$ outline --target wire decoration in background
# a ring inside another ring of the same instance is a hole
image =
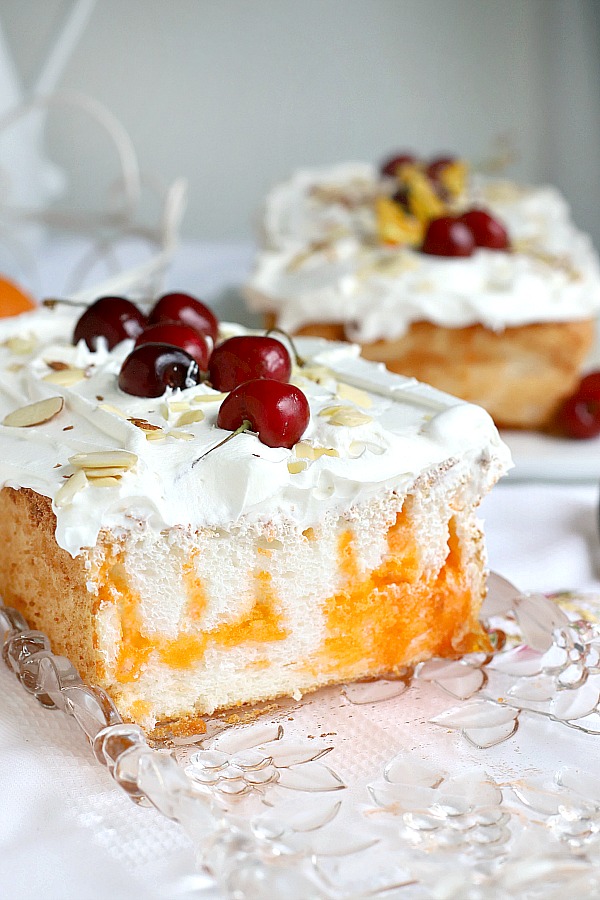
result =
[[[179,178],[165,188],[141,173],[135,148],[125,128],[112,112],[98,100],[78,92],[57,90],[62,74],[95,8],[96,0],[77,0],[71,6],[57,31],[31,90],[25,91],[21,86],[0,28],[0,89],[9,107],[0,103],[0,243],[9,253],[11,261],[28,281],[40,280],[36,258],[45,237],[67,232],[83,240],[77,263],[67,275],[62,294],[87,303],[102,294],[126,292],[138,297],[157,293],[177,245],[179,228],[186,204],[187,186],[185,179]],[[43,138],[49,111],[66,110],[83,113],[107,135],[115,151],[119,172],[107,189],[105,208],[83,211],[50,209],[48,204],[64,191],[66,175],[44,157]],[[132,240],[142,244],[146,259],[132,268],[126,268],[119,262],[119,245]],[[140,207],[144,194],[153,193],[159,204],[158,220],[149,226],[140,222]],[[90,277],[100,265],[109,275],[100,283],[90,286]]]

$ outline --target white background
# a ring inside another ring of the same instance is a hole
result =
[[[594,0],[253,0],[100,0],[60,82],[59,88],[84,91],[107,104],[130,132],[144,169],[167,182],[181,174],[190,180],[190,205],[184,224],[184,236],[212,240],[247,238],[254,234],[262,197],[269,185],[295,168],[351,158],[378,159],[395,149],[412,148],[427,155],[450,150],[477,160],[486,155],[494,137],[509,130],[521,157],[511,174],[534,182],[549,180],[559,185],[571,200],[577,221],[600,242],[600,3]],[[80,114],[51,117],[48,139],[51,157],[73,175],[69,200],[84,210],[98,195],[116,169],[108,140]],[[70,5],[70,0],[1,0],[0,19],[23,80],[32,85],[48,47]]]

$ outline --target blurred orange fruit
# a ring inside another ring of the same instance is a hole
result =
[[[34,309],[37,305],[33,299],[16,284],[7,278],[0,276],[0,317],[10,317]]]

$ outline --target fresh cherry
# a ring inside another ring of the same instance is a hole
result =
[[[266,378],[281,382],[289,381],[292,366],[290,356],[282,342],[272,337],[243,335],[229,338],[215,348],[211,356],[208,369],[210,381],[213,387],[220,391],[231,391],[243,382],[258,378]]]
[[[416,163],[416,157],[409,153],[395,155],[385,160],[380,167],[381,176],[396,177],[398,174],[398,170],[401,166]]]
[[[167,387],[184,389],[197,384],[201,378],[197,362],[185,351],[172,345],[157,343],[148,343],[137,347],[127,356],[122,365],[118,380],[119,388],[127,394],[143,397],[157,397],[162,395]]]
[[[432,220],[428,225],[421,250],[425,253],[438,256],[449,257],[468,257],[472,255],[475,245],[475,241],[472,233],[467,225],[459,219],[451,216],[445,216]]]
[[[474,208],[465,212],[459,217],[460,221],[464,222],[472,232],[476,246],[497,250],[507,250],[509,247],[508,233],[502,224],[496,219],[484,210]]]
[[[136,340],[135,347],[150,343],[168,344],[182,349],[194,359],[202,371],[207,371],[210,349],[206,336],[187,325],[179,323],[163,323],[146,327]]]
[[[600,372],[593,372],[583,378],[576,392],[564,401],[558,413],[558,424],[560,428],[567,436],[578,439],[585,439],[600,436]]]
[[[270,379],[252,379],[236,387],[221,404],[217,419],[217,426],[231,432],[243,428],[244,423],[248,422],[248,430],[256,431],[261,442],[271,447],[281,447],[290,448],[298,442],[307,428],[310,417],[309,405],[305,396],[299,388]]]
[[[215,342],[218,334],[218,320],[210,309],[204,304],[190,295],[183,293],[169,293],[161,297],[152,309],[148,317],[148,324],[151,325],[168,322],[173,323],[183,323],[208,336]]]
[[[137,338],[144,328],[146,323],[146,317],[133,303],[121,297],[115,296],[107,296],[100,298],[87,308],[80,317],[75,327],[72,343],[77,344],[82,338],[91,350],[95,351],[98,337],[105,337],[109,349],[128,338]]]

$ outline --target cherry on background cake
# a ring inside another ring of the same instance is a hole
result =
[[[477,617],[485,589],[485,551],[475,510],[481,498],[510,465],[509,454],[487,412],[359,358],[356,345],[300,338],[295,361],[283,342],[217,322],[201,303],[183,295],[172,295],[158,303],[149,319],[124,298],[103,298],[83,313],[61,304],[0,322],[0,590],[6,603],[20,609],[32,626],[47,632],[55,650],[69,657],[84,677],[108,690],[122,715],[152,732],[159,724],[185,722],[198,729],[201,717],[217,710],[282,696],[299,696],[322,685],[390,673],[433,655],[455,655],[489,645]]]
[[[346,163],[319,170],[302,171],[270,192],[266,205],[264,247],[245,292],[251,309],[264,312],[267,322],[290,332],[358,342],[365,358],[384,362],[390,370],[411,376],[485,407],[501,427],[550,429],[563,400],[573,393],[594,338],[595,318],[600,308],[600,267],[589,237],[573,226],[566,201],[553,186],[527,187],[508,181],[469,174],[466,163],[448,156],[427,163],[406,154],[387,161],[381,168],[362,163]]]

